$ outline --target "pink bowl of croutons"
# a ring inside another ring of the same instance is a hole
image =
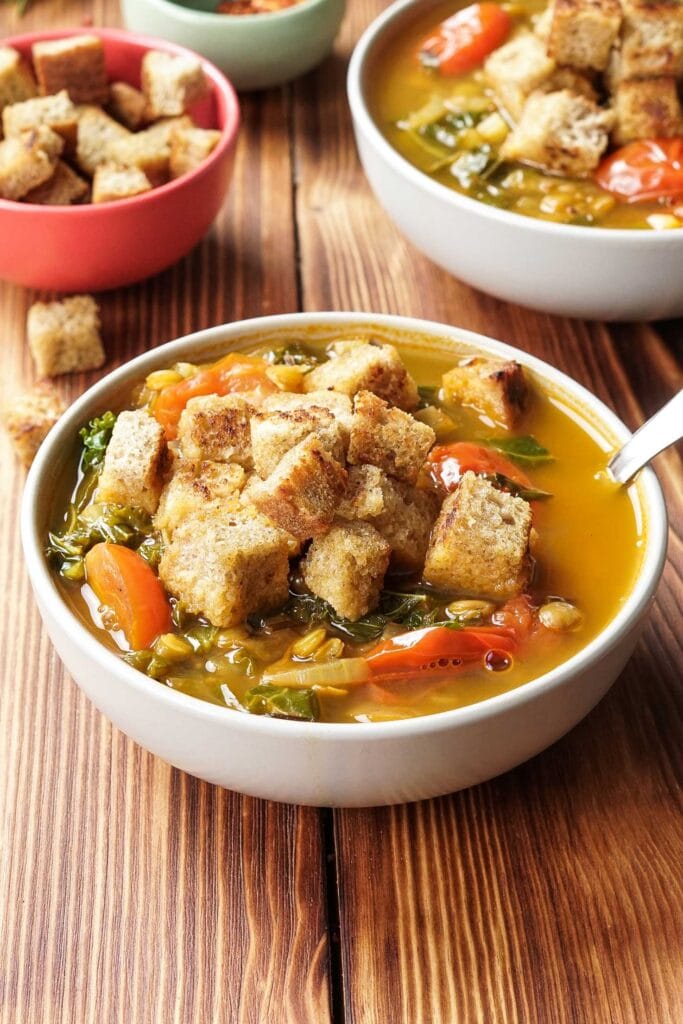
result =
[[[184,256],[206,233],[220,209],[230,183],[239,124],[239,105],[233,87],[218,69],[190,51],[169,42],[109,29],[72,29],[28,34],[4,40],[0,52],[0,113],[4,135],[0,149],[0,277],[25,286],[66,292],[102,290],[132,283],[159,272]]]

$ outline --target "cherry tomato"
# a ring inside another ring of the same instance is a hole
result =
[[[451,76],[463,74],[479,66],[488,55],[506,41],[512,27],[512,19],[498,4],[490,2],[473,4],[461,10],[441,23],[435,32],[423,41],[418,52],[419,59],[424,66],[438,69],[441,74]]]
[[[532,488],[532,483],[523,471],[512,462],[493,449],[471,442],[457,442],[449,444],[434,446],[427,460],[427,472],[440,489],[448,493],[456,489],[464,473],[470,470],[479,475],[492,476],[499,473],[525,488]]]
[[[595,173],[595,180],[604,189],[631,203],[664,198],[683,198],[683,137],[668,139],[649,139],[632,142],[621,148],[603,160]]]

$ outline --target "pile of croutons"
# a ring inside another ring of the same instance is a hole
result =
[[[169,445],[162,427],[145,407],[118,415],[94,500],[140,507],[152,515],[165,544],[158,572],[168,592],[177,598],[185,610],[224,628],[244,622],[251,613],[266,614],[279,609],[287,602],[292,574],[297,573],[311,592],[329,603],[340,617],[356,620],[376,607],[387,572],[399,570],[453,593],[505,600],[521,592],[529,582],[531,511],[527,501],[497,489],[486,479],[467,472],[456,491],[444,498],[427,485],[421,471],[436,438],[432,428],[412,415],[418,406],[418,390],[393,345],[352,338],[332,344],[329,359],[302,377],[302,392],[282,391],[264,397],[249,394],[193,397],[182,412],[176,441]],[[527,404],[525,378],[518,364],[474,357],[444,376],[443,385],[450,398],[484,410],[499,421],[511,425]]]
[[[197,127],[186,112],[207,93],[208,84],[199,59],[151,50],[142,57],[141,91],[124,81],[108,82],[103,42],[97,35],[81,35],[34,43],[32,50],[33,69],[14,48],[0,46],[0,108],[4,138],[0,142],[0,198],[42,205],[69,205],[86,202],[101,203],[138,196],[199,166],[217,145],[221,132]]]
[[[499,103],[515,126],[503,144],[501,155],[505,159],[522,161],[558,174],[582,177],[593,172],[610,142],[618,146],[637,139],[674,137],[683,134],[683,115],[678,87],[683,73],[683,4],[678,0],[553,0],[537,21],[534,31],[524,30],[491,54],[485,64],[485,73]]]

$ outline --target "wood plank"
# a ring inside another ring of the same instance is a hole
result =
[[[319,812],[246,799],[201,783],[147,754],[110,726],[67,678],[43,631],[29,591],[19,544],[19,502],[23,478],[3,437],[0,441],[3,508],[0,520],[0,647],[3,657],[0,709],[0,1021],[4,1024],[94,1024],[137,1021],[185,1024],[196,1021],[227,1021],[243,1024],[324,1024],[330,1017],[323,835]],[[142,284],[100,296],[109,369],[141,351],[192,330],[243,317],[298,308],[291,192],[281,184],[291,178],[287,95],[276,93],[243,101],[244,124],[231,195],[207,239],[176,267]],[[24,342],[25,313],[38,294],[0,284],[3,337],[2,398],[33,381],[33,370]],[[41,26],[77,23],[90,12],[98,24],[118,24],[118,5],[112,0],[89,4],[39,0],[18,27],[9,4],[0,6],[1,34]],[[70,400],[100,374],[62,378],[56,386]]]
[[[679,625],[683,594],[682,508],[679,458],[674,451],[657,461],[672,516],[671,560],[641,644],[618,684],[590,717],[553,748],[500,779],[449,798],[396,808],[334,812],[345,1019],[356,1024],[448,1024],[534,1022],[610,1024],[672,1024],[683,1016],[682,920],[680,790],[675,768],[683,734],[680,669],[683,662]],[[619,328],[562,320],[516,307],[472,291],[431,264],[400,236],[369,191],[356,156],[343,89],[347,57],[358,34],[384,6],[379,0],[357,0],[349,12],[336,57],[296,88],[297,201],[304,307],[308,309],[358,309],[423,316],[496,336],[549,360],[591,388],[634,428],[674,391],[679,380],[671,354],[653,329]]]

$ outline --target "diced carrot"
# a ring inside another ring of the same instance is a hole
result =
[[[151,647],[157,637],[171,629],[171,608],[162,584],[148,563],[136,552],[124,546],[110,543],[98,543],[84,556],[86,580],[102,605],[112,609],[118,625],[133,650],[143,650]]]
[[[479,475],[493,476],[500,473],[524,488],[532,488],[532,483],[524,472],[510,460],[491,448],[471,442],[462,441],[444,445],[438,445],[433,448],[427,460],[427,467],[429,474],[439,488],[448,493],[455,490],[465,472],[471,471]]]

